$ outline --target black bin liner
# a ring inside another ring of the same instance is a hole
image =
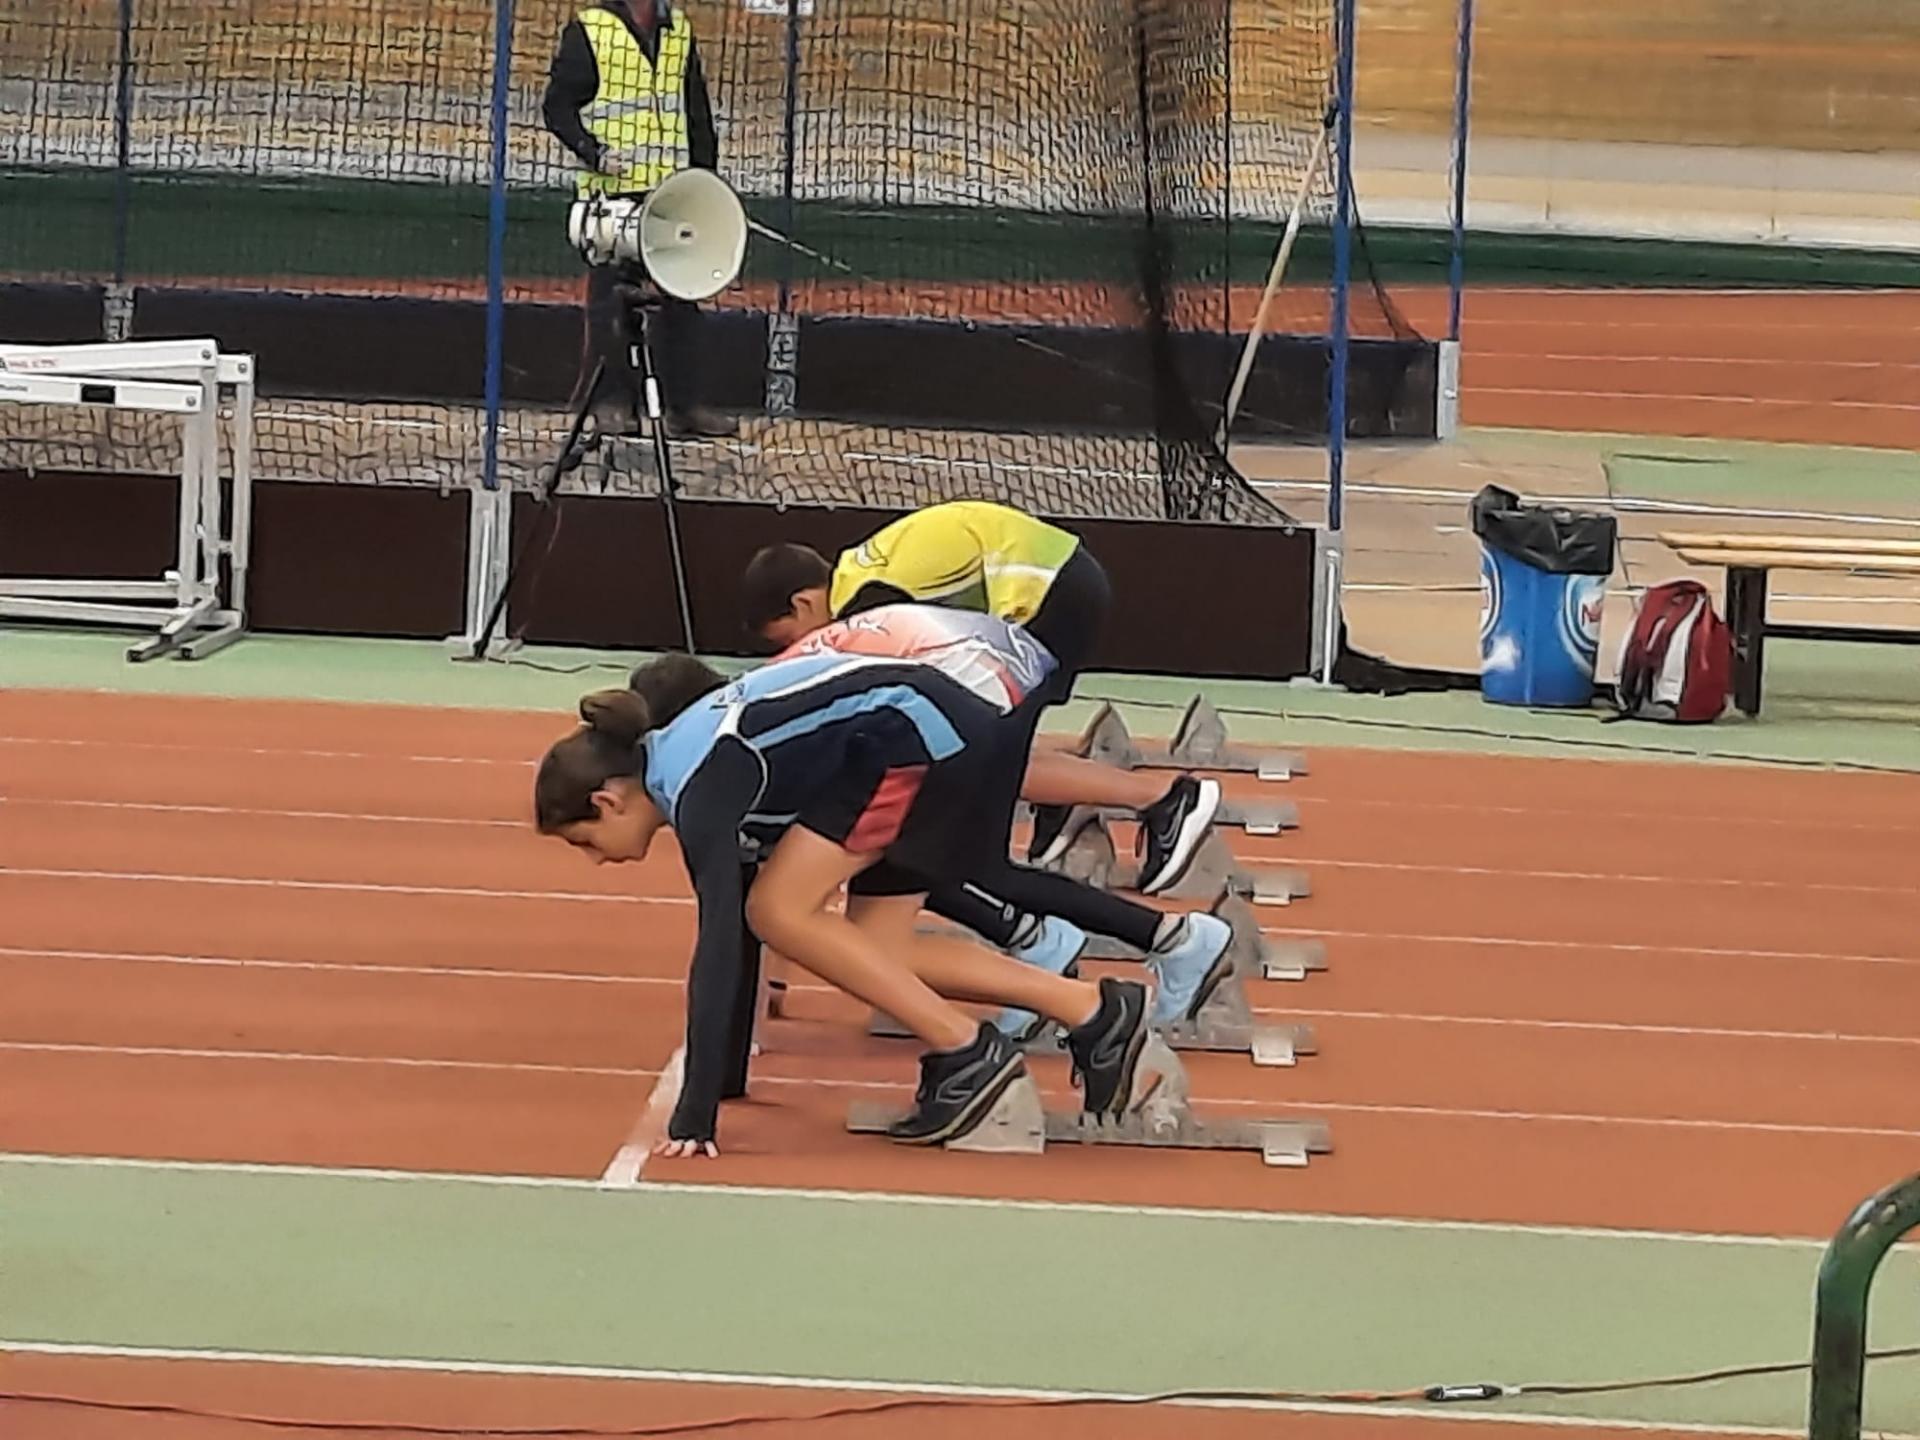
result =
[[[1524,504],[1515,493],[1489,484],[1474,497],[1470,508],[1473,531],[1485,544],[1542,572],[1557,574],[1606,575],[1612,574],[1619,522],[1614,515]]]

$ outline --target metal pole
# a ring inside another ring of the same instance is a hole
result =
[[[1465,229],[1474,16],[1474,0],[1459,0],[1452,166],[1451,232],[1448,339],[1456,342],[1460,339],[1464,278]]]
[[[118,59],[115,106],[116,162],[113,219],[113,283],[117,288],[125,285],[128,268],[131,192],[131,118],[133,99],[133,54],[134,0],[120,0],[118,11]]]
[[[1882,1260],[1901,1236],[1920,1225],[1920,1173],[1886,1188],[1859,1205],[1827,1247],[1817,1279],[1809,1418],[1809,1440],[1859,1440],[1862,1431],[1868,1310],[1872,1282]]]
[[[785,87],[782,137],[781,239],[777,304],[769,320],[765,408],[770,418],[792,417],[797,407],[798,321],[792,310],[793,269],[795,245],[790,241],[795,227],[798,106],[801,13],[800,0],[787,0],[785,47]]]
[[[1336,12],[1335,103],[1335,198],[1332,229],[1333,257],[1328,423],[1328,498],[1325,584],[1328,588],[1326,625],[1329,637],[1336,635],[1340,617],[1343,567],[1344,493],[1348,379],[1350,358],[1349,307],[1351,275],[1352,175],[1352,137],[1355,64],[1356,0],[1339,0]],[[1337,643],[1327,643],[1322,659],[1322,682],[1331,685],[1338,649]]]
[[[504,245],[507,215],[507,159],[509,108],[515,0],[496,0],[491,109],[491,165],[488,211],[484,387],[485,413],[482,483],[486,490],[493,491],[499,487],[499,442],[503,381],[504,282]]]

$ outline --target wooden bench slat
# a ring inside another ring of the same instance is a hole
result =
[[[1825,552],[1802,552],[1682,547],[1675,551],[1681,559],[1702,566],[1833,571],[1864,571],[1920,575],[1920,554],[1848,554]]]
[[[1920,540],[1881,539],[1858,539],[1831,537],[1693,532],[1664,532],[1659,537],[1662,543],[1676,550],[1731,550],[1753,552],[1837,553],[1873,556],[1920,556]]]

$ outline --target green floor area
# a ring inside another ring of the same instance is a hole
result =
[[[1102,699],[1114,701],[1136,735],[1166,736],[1193,693],[1205,693],[1223,711],[1231,735],[1250,744],[1412,749],[1600,758],[1716,760],[1920,770],[1920,663],[1913,649],[1780,643],[1770,648],[1766,711],[1755,721],[1733,716],[1707,728],[1607,723],[1604,711],[1546,712],[1491,705],[1472,693],[1396,697],[1359,696],[1302,682],[1283,684],[1100,674],[1083,677],[1079,700],[1057,712],[1056,729],[1079,727]],[[483,664],[454,661],[444,646],[426,643],[259,635],[203,661],[127,664],[121,635],[0,629],[0,687],[67,689],[570,711],[583,691],[619,683],[639,655],[539,649]]]
[[[0,1341],[513,1363],[1137,1394],[1180,1389],[1396,1389],[1442,1382],[1595,1382],[1803,1358],[1818,1245],[1306,1218],[649,1188],[620,1193],[568,1186],[0,1159],[7,1301],[0,1313]],[[1805,1417],[1802,1375],[1576,1399],[1508,1401],[1502,1411],[1795,1429]],[[1920,1411],[1920,1366],[1882,1367],[1870,1384],[1869,1428],[1911,1430]],[[1883,1281],[1872,1331],[1877,1346],[1920,1342],[1920,1290]],[[1887,1280],[1912,1276],[1903,1254]]]
[[[127,260],[134,280],[289,277],[370,279],[478,286],[486,273],[488,191],[484,185],[135,172],[128,187]],[[748,196],[755,217],[786,231],[868,281],[1133,281],[1139,264],[1140,218],[1038,212],[976,205],[896,207],[803,198],[790,215],[776,198]],[[1913,256],[1900,252],[1476,231],[1468,246],[1475,285],[1912,287],[1920,282]],[[0,228],[0,276],[112,273],[117,177],[109,170],[18,170],[0,172],[0,213],[23,218]],[[1163,223],[1164,262],[1175,277],[1263,281],[1280,227],[1248,221]],[[517,188],[509,194],[504,273],[520,282],[575,278],[578,266],[559,238],[570,191]],[[1445,284],[1451,237],[1445,229],[1377,226],[1368,231],[1360,262],[1387,284]],[[1331,274],[1332,244],[1325,225],[1308,225],[1291,260],[1290,281],[1324,282]],[[749,252],[748,278],[772,279],[790,262],[799,278],[846,278],[812,259],[763,245]]]

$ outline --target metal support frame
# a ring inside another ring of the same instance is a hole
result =
[[[179,416],[183,439],[174,567],[157,580],[0,578],[0,618],[154,629],[154,636],[130,648],[127,658],[138,663],[165,654],[190,660],[215,653],[244,634],[250,546],[255,373],[251,355],[221,355],[215,340],[197,339],[56,346],[0,344],[0,402],[113,408]],[[223,393],[230,393],[231,505],[223,504],[220,465],[220,417]],[[224,562],[226,603],[222,604]]]
[[[1902,1236],[1920,1226],[1920,1174],[1915,1174],[1878,1192],[1858,1206],[1827,1247],[1817,1278],[1809,1410],[1809,1440],[1859,1440],[1862,1432],[1869,1299],[1876,1272],[1890,1249]]]

